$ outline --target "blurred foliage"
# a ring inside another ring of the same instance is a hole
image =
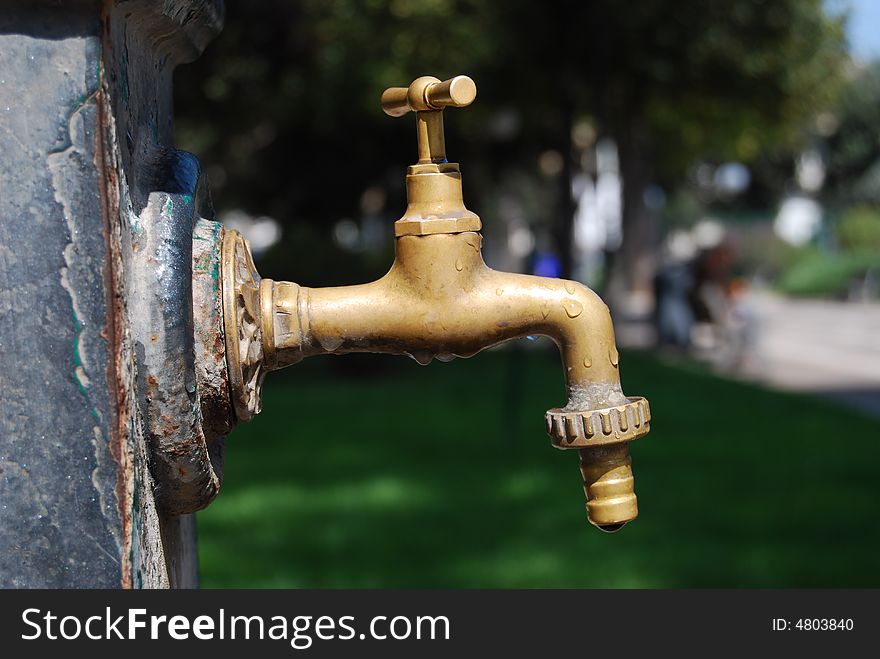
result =
[[[663,217],[665,226],[670,229],[680,227],[691,227],[706,216],[706,204],[702,202],[692,188],[686,185],[680,185],[668,199],[663,209]]]
[[[827,135],[825,146],[828,163],[828,186],[832,201],[839,205],[851,203],[865,203],[880,204],[880,61],[852,72],[833,112],[820,115],[817,129]]]
[[[442,77],[464,72],[475,77],[480,93],[472,109],[450,112],[446,122],[450,157],[463,163],[465,196],[490,228],[499,214],[501,189],[542,200],[520,199],[524,208],[536,208],[530,222],[552,226],[563,254],[569,249],[571,209],[568,187],[573,121],[588,116],[599,134],[613,134],[621,145],[621,165],[627,180],[624,218],[638,213],[644,187],[656,179],[673,189],[694,157],[753,159],[769,147],[791,143],[801,122],[829,102],[844,54],[843,18],[825,15],[821,0],[683,0],[672,5],[666,0],[561,2],[455,0],[263,0],[253,3],[227,2],[226,29],[201,58],[176,74],[178,145],[198,154],[207,167],[217,207],[271,215],[286,224],[285,240],[260,264],[265,274],[312,283],[338,283],[380,272],[388,262],[383,258],[366,259],[340,251],[330,240],[331,224],[342,217],[360,218],[363,192],[373,186],[388,194],[378,213],[389,223],[404,209],[403,173],[416,154],[412,125],[382,115],[377,98],[383,89],[428,73]],[[539,155],[550,148],[564,155],[565,168],[557,175],[541,176],[536,165]],[[526,176],[537,185],[517,185]],[[625,240],[635,240],[640,232],[630,231]]]
[[[858,206],[845,209],[831,224],[834,249],[812,245],[800,248],[785,246],[775,254],[763,252],[765,269],[771,264],[775,264],[780,275],[777,288],[783,293],[800,296],[846,297],[858,291],[862,291],[861,295],[870,294],[869,278],[880,275],[880,211],[874,206]]]
[[[863,249],[833,253],[812,249],[799,250],[799,256],[791,266],[785,271],[778,284],[778,289],[786,294],[800,296],[847,296],[852,288],[861,286],[867,274],[880,272],[880,251]]]
[[[827,182],[820,196],[833,213],[829,225],[831,240],[794,251],[796,257],[786,261],[778,288],[785,293],[806,296],[846,296],[860,290],[862,295],[871,294],[871,282],[880,270],[880,61],[867,65],[854,65],[847,75],[839,97],[831,107],[817,116],[813,130],[815,136],[813,147],[823,153],[827,166]]]
[[[622,3],[610,1],[600,4],[610,27],[604,36],[609,52],[605,61],[606,94],[598,102],[604,105],[611,125],[619,125],[617,132],[630,130],[636,118],[643,117],[656,148],[656,157],[669,173],[680,177],[694,159],[751,161],[770,148],[792,143],[801,137],[803,124],[833,100],[846,56],[843,17],[826,15],[821,0],[726,0],[718,2],[678,2],[673,6],[663,0]]]
[[[858,206],[846,210],[837,221],[835,231],[838,244],[843,250],[856,250],[860,249],[880,251],[880,210],[876,207]]]

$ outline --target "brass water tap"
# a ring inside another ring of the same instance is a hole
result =
[[[578,282],[495,271],[486,266],[481,256],[481,219],[464,206],[459,165],[447,162],[443,129],[443,108],[468,106],[477,94],[471,78],[458,76],[444,82],[432,77],[419,77],[408,87],[387,89],[381,97],[384,112],[395,117],[416,113],[419,162],[409,167],[406,178],[408,204],[404,215],[394,223],[395,259],[388,273],[372,283],[316,289],[258,277],[246,241],[236,231],[226,230],[223,241],[223,285],[225,336],[230,386],[238,420],[247,420],[259,411],[261,386],[264,374],[314,355],[368,352],[409,355],[421,363],[469,356],[506,340],[535,335],[549,336],[561,351],[568,397],[566,405],[546,412],[546,429],[557,449],[579,449],[589,521],[605,531],[615,531],[638,515],[628,443],[650,430],[650,411],[646,399],[624,396],[620,385],[618,356],[609,309],[595,293]]]

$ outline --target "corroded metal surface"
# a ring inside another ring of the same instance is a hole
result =
[[[202,329],[216,321],[218,300],[212,291],[211,255],[193,248],[198,219],[211,213],[197,158],[172,146],[171,76],[175,65],[193,59],[219,29],[223,5],[215,1],[173,1],[158,3],[141,0],[125,0],[115,3],[105,16],[107,85],[112,99],[112,133],[117,155],[120,236],[131,343],[135,357],[137,402],[151,469],[148,482],[139,482],[135,489],[142,491],[148,484],[155,496],[161,528],[171,524],[169,516],[191,513],[206,506],[219,492],[223,445],[222,436],[228,429],[229,411],[223,409],[221,354],[211,347],[217,343],[209,328],[195,332],[194,313],[199,316]],[[203,407],[210,412],[211,423],[203,424]],[[199,284],[193,287],[193,273],[200,273]],[[200,388],[205,383],[204,402]]]
[[[407,178],[408,208],[396,225],[395,259],[389,272],[379,280],[361,285],[311,289],[287,282],[259,281],[259,304],[253,301],[258,278],[242,240],[224,242],[224,284],[233,290],[223,298],[227,330],[227,356],[231,370],[245,368],[242,345],[255,346],[259,333],[263,350],[246,351],[250,359],[261,358],[266,369],[276,369],[313,355],[370,352],[410,355],[420,363],[471,356],[501,342],[534,334],[552,338],[561,351],[568,396],[566,406],[548,411],[548,430],[557,448],[579,448],[589,520],[604,530],[616,530],[638,515],[627,442],[649,432],[650,411],[646,400],[624,396],[619,378],[619,361],[609,309],[596,294],[578,282],[501,272],[488,268],[481,257],[482,237],[469,223],[480,219],[464,207],[458,165],[446,162],[441,109],[469,104],[477,93],[471,80],[460,75],[444,83],[429,77],[418,78],[409,88],[394,88],[383,95],[383,108],[394,117],[415,110],[419,129],[419,163],[409,168]],[[232,399],[253,408],[254,388],[246,385],[247,380],[231,378]]]
[[[220,485],[219,467],[222,456],[222,442],[212,442],[210,452],[202,424],[195,364],[193,321],[192,262],[195,180],[192,193],[151,192],[144,210],[131,220],[137,224],[131,234],[132,250],[129,266],[128,286],[130,293],[129,313],[135,350],[138,358],[138,386],[142,401],[141,413],[152,451],[151,466],[156,497],[160,506],[165,512],[177,514],[189,513],[204,507],[217,495]],[[179,172],[193,163],[186,163]],[[184,158],[189,154],[177,154]]]
[[[219,223],[201,219],[196,222],[193,238],[193,253],[192,270],[195,365],[202,424],[206,439],[209,443],[222,439],[233,429],[235,420],[229,393],[229,385],[224,336],[221,266],[221,256],[223,229]]]

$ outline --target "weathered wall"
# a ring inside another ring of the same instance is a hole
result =
[[[98,114],[100,25],[98,13],[63,9],[50,16],[36,10],[4,11],[0,16],[0,309],[0,582],[4,586],[119,586],[124,532],[116,493],[119,443],[116,427],[115,376],[112,361],[113,326],[107,240],[99,192],[102,176]],[[78,533],[68,532],[74,523]]]
[[[0,405],[0,587],[159,587],[196,585],[194,521],[187,513],[208,504],[218,490],[222,439],[209,445],[202,431],[196,382],[182,378],[162,397],[172,438],[157,437],[156,396],[145,384],[157,372],[186,374],[193,371],[191,236],[200,211],[207,213],[196,159],[171,148],[171,74],[175,64],[195,57],[219,27],[223,8],[217,0],[119,0],[105,4],[88,1],[11,0],[0,13]],[[183,502],[162,493],[166,474],[155,464],[182,465],[178,453],[203,470],[164,489],[185,494]],[[169,298],[167,307],[157,311],[149,298],[154,289]],[[171,243],[156,233],[156,221],[173,227]],[[149,211],[156,203],[164,210],[168,200],[179,205],[176,214]],[[157,326],[166,330],[159,346],[148,347]],[[191,492],[185,488],[196,476],[202,479]],[[170,246],[172,252],[159,259],[158,252]]]

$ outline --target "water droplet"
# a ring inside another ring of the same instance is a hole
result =
[[[619,363],[619,354],[615,346],[611,346],[613,347],[609,351],[609,356],[611,363],[614,367],[617,367]]]
[[[562,305],[567,315],[571,318],[575,318],[581,314],[583,310],[582,304],[575,300],[569,299],[562,302]]]
[[[586,355],[583,360],[583,364],[586,368],[590,368],[592,365],[592,360],[590,356],[591,355]]]
[[[503,289],[499,288],[497,289],[496,290],[496,295],[501,296],[503,293]]]
[[[343,342],[343,338],[338,336],[332,336],[330,337],[324,337],[318,339],[319,343],[324,351],[329,352],[334,352],[341,346]]]
[[[420,364],[424,366],[430,364],[434,356],[430,351],[416,350],[407,354]]]
[[[574,283],[566,280],[564,283],[565,290],[570,294],[574,294],[576,289]]]
[[[551,309],[549,302],[545,302],[541,307],[541,311],[543,319],[545,319],[549,316]]]
[[[463,265],[461,259],[457,259],[455,263],[455,267],[457,271],[461,271],[463,269]]]

